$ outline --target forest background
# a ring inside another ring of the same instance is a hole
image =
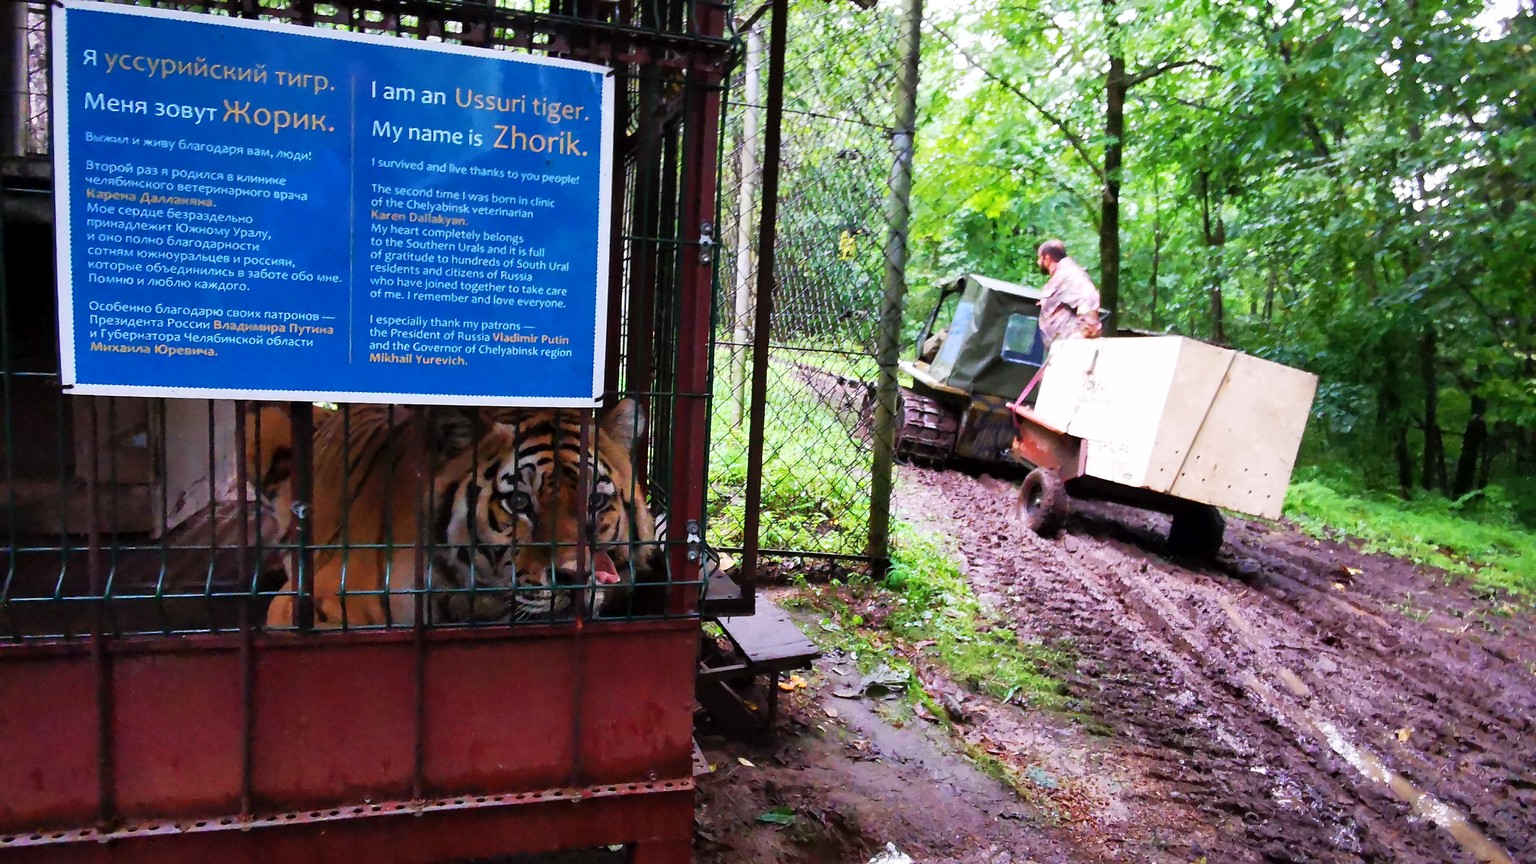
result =
[[[1222,2],[1211,0],[1026,0],[984,7],[940,2],[925,9],[907,320],[912,331],[927,316],[943,278],[971,271],[1037,285],[1035,245],[1054,236],[1097,278],[1114,326],[1191,335],[1314,372],[1321,381],[1298,478],[1336,490],[1379,491],[1505,523],[1536,528],[1536,104],[1536,13],[1530,0],[1442,0]]]

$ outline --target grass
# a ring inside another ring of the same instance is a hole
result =
[[[1458,502],[1428,495],[1407,499],[1360,489],[1341,478],[1313,468],[1299,471],[1287,494],[1285,515],[1307,534],[1330,539],[1352,538],[1365,552],[1385,554],[1441,569],[1451,576],[1470,580],[1478,588],[1490,594],[1505,593],[1536,605],[1536,532],[1519,524],[1510,508],[1502,504],[1496,488]]]
[[[1048,646],[1022,641],[1010,627],[994,618],[974,595],[960,570],[939,541],[898,522],[896,528],[891,571],[883,583],[859,581],[849,585],[805,586],[805,603],[828,617],[821,637],[827,645],[849,652],[866,672],[883,663],[896,671],[911,670],[911,662],[903,658],[922,646],[949,678],[1000,700],[1055,710],[1066,707],[1061,687],[1052,671],[1071,663],[1068,653]],[[869,609],[881,610],[881,614],[864,614]]]
[[[956,726],[936,696],[926,690],[916,668],[902,652],[911,649],[888,641],[889,633],[882,628],[868,625],[847,601],[845,586],[804,586],[803,594],[783,602],[788,606],[819,612],[825,616],[819,629],[810,635],[824,651],[835,650],[849,658],[863,674],[882,668],[907,681],[903,699],[894,710],[897,725],[910,721],[919,705],[947,731],[958,748],[984,773],[1024,794],[1031,788],[1020,774],[1006,761],[988,752],[983,746],[969,742]]]
[[[1051,670],[1069,666],[1074,659],[1061,650],[1020,640],[1012,629],[993,619],[974,594],[954,561],[938,538],[922,535],[908,525],[896,523],[892,570],[882,584],[863,579],[849,584],[805,585],[791,604],[821,613],[823,620],[810,634],[825,650],[839,650],[864,674],[883,668],[908,682],[898,717],[905,723],[920,706],[944,728],[956,745],[982,772],[996,779],[1049,813],[1052,803],[1016,765],[988,751],[983,742],[970,740],[950,717],[937,695],[927,690],[914,660],[922,653],[948,679],[1003,701],[1050,710],[1067,710],[1067,698]]]
[[[862,555],[867,549],[869,525],[871,454],[867,446],[787,368],[776,364],[770,371],[765,422],[760,541],[761,548]],[[748,424],[733,424],[728,375],[716,374],[714,381],[708,508],[712,544],[735,548],[742,544],[747,473]],[[723,349],[717,357],[717,369],[723,369],[728,354]]]
[[[1063,652],[1042,645],[1022,642],[1010,627],[994,618],[980,603],[948,551],[936,538],[920,534],[908,525],[897,524],[892,566],[883,587],[893,595],[893,611],[885,626],[896,636],[911,642],[932,640],[940,661],[953,678],[1003,701],[1019,701],[1051,708],[1062,708],[1061,687],[1050,671],[1070,661]]]

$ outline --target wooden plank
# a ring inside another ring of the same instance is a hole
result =
[[[1142,486],[1146,482],[1147,468],[1179,359],[1179,337],[1155,338],[1108,338],[1089,340],[1066,340],[1053,344],[1035,409],[1036,416],[1047,424],[1084,440],[1085,474],[1130,486]]]
[[[932,373],[930,364],[922,361],[900,360],[898,364],[899,369],[909,375],[917,382],[938,391],[955,395],[963,396],[968,395],[966,390],[948,385],[943,383]]]
[[[759,597],[754,616],[721,617],[718,623],[750,665],[783,669],[798,665],[806,665],[820,654],[819,650],[799,629],[784,611]]]
[[[1317,376],[1252,356],[1239,354],[1191,447],[1191,458],[1184,462],[1170,490],[1174,495],[1265,518],[1279,517],[1317,386]]]
[[[1178,339],[1178,360],[1146,468],[1143,486],[1156,492],[1170,492],[1186,463],[1196,462],[1195,439],[1207,422],[1214,402],[1228,379],[1228,374],[1239,356],[1238,352],[1189,339]]]

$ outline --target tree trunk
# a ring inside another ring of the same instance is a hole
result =
[[[746,418],[747,391],[749,387],[749,342],[752,331],[753,290],[756,284],[756,260],[752,240],[756,235],[757,191],[761,184],[761,165],[758,158],[761,90],[759,69],[763,50],[761,31],[754,25],[746,35],[743,131],[739,153],[738,218],[736,245],[735,287],[732,343],[729,367],[731,398],[730,421],[732,428],[739,428]],[[752,346],[753,350],[767,350],[765,346]]]
[[[1477,488],[1486,488],[1489,483],[1492,464],[1496,454],[1505,449],[1501,444],[1507,444],[1509,439],[1503,432],[1502,426],[1498,426],[1493,430],[1487,443],[1484,447],[1477,474]]]
[[[1211,340],[1217,344],[1226,344],[1226,337],[1224,326],[1224,310],[1221,275],[1225,237],[1224,224],[1221,218],[1219,198],[1215,203],[1213,212],[1209,170],[1202,170],[1197,176],[1197,184],[1201,200],[1202,216],[1202,228],[1207,251],[1207,272],[1211,319],[1210,324]]]
[[[1472,395],[1470,405],[1470,414],[1463,437],[1454,478],[1453,495],[1458,498],[1479,487],[1477,483],[1477,467],[1487,443],[1488,431],[1486,421],[1488,401],[1484,396]]]
[[[1413,489],[1413,468],[1408,438],[1408,428],[1401,414],[1401,397],[1395,378],[1385,381],[1379,392],[1377,418],[1378,429],[1385,431],[1392,442],[1397,468],[1400,497],[1407,498]]]
[[[1155,330],[1159,327],[1160,312],[1159,305],[1159,275],[1163,230],[1161,222],[1161,200],[1156,189],[1154,189],[1154,222],[1153,245],[1150,282],[1150,327]]]
[[[1272,322],[1275,297],[1279,282],[1279,276],[1277,268],[1271,263],[1268,269],[1269,277],[1266,288],[1262,314],[1262,321],[1267,324]]]
[[[1100,247],[1100,291],[1102,308],[1117,313],[1119,304],[1120,244],[1119,230],[1120,216],[1119,202],[1124,142],[1124,107],[1129,84],[1123,47],[1115,17],[1116,0],[1103,0],[1102,4],[1108,33],[1109,69],[1106,81],[1106,104],[1103,196],[1101,204]]]
[[[1438,422],[1438,388],[1436,364],[1437,348],[1437,336],[1434,327],[1430,326],[1423,335],[1420,344],[1421,377],[1425,395],[1423,423],[1424,441],[1421,477],[1421,484],[1426,490],[1445,489],[1444,445]]]

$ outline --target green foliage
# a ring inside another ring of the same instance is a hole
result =
[[[1285,515],[1313,536],[1355,539],[1365,551],[1383,553],[1441,569],[1452,576],[1469,578],[1480,588],[1517,595],[1529,603],[1536,602],[1536,531],[1520,528],[1511,500],[1499,487],[1491,486],[1453,502],[1439,496],[1418,495],[1409,501],[1372,494],[1352,485],[1348,478],[1321,476],[1320,472],[1308,471],[1309,477],[1292,483],[1286,498]]]
[[[1062,707],[1062,689],[1051,673],[1069,660],[1060,651],[1041,645],[1022,642],[1008,624],[991,616],[976,598],[954,560],[939,540],[919,533],[908,525],[897,523],[891,569],[883,587],[894,595],[886,628],[907,642],[932,640],[940,660],[954,678],[1004,701],[1015,700],[1047,707]]]
[[[958,7],[950,17],[933,16],[925,32],[924,93],[918,138],[909,319],[927,314],[939,281],[966,270],[1030,282],[1035,243],[1055,235],[1092,273],[1097,267],[1107,57],[1118,52],[1135,84],[1129,90],[1120,196],[1120,303],[1114,323],[1210,339],[1319,374],[1321,381],[1308,452],[1321,462],[1358,464],[1374,488],[1427,487],[1453,499],[1490,483],[1502,486],[1520,513],[1536,510],[1530,477],[1536,476],[1536,121],[1528,100],[1536,85],[1536,10],[1525,2],[1508,22],[1487,21],[1482,0],[1375,3],[1215,4],[1182,0],[1045,0],[1038,4]]]
[[[759,541],[763,549],[826,551],[861,555],[867,549],[870,501],[868,492],[870,459],[867,446],[786,366],[776,365],[769,371],[774,385],[768,388]],[[730,419],[729,380],[719,374],[713,378],[713,416],[711,426],[711,482],[707,502],[712,545],[740,547],[743,537],[749,432],[747,423],[735,424]],[[726,360],[722,350],[716,368]]]
[[[1000,699],[1058,711],[1067,705],[1063,690],[1053,671],[1069,666],[1073,658],[1057,648],[1021,641],[1008,625],[989,616],[975,596],[955,562],[940,541],[899,522],[895,526],[891,571],[883,583],[808,587],[801,603],[829,616],[813,637],[824,647],[837,648],[851,655],[865,673],[886,666],[895,674],[916,681],[915,671],[905,655],[925,647],[950,679]],[[866,608],[889,611],[879,622],[868,620],[860,610]],[[908,695],[920,701],[927,696],[919,691]]]

